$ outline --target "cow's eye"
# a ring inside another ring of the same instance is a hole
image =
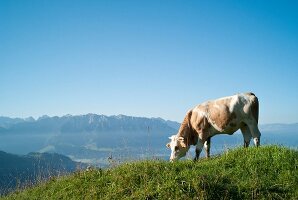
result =
[[[175,146],[174,150],[177,151],[179,150],[178,146]]]

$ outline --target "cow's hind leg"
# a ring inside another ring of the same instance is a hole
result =
[[[204,145],[206,153],[206,158],[209,158],[210,156],[210,149],[211,141],[211,137],[210,137],[205,141]]]
[[[246,124],[240,128],[243,135],[244,141],[244,147],[248,147],[250,143],[252,136],[252,135],[248,126]]]
[[[252,136],[254,139],[254,143],[256,147],[257,145],[257,148],[260,144],[260,140],[261,134],[258,128],[258,125],[255,121],[250,124],[247,124],[247,126],[248,126]]]
[[[196,145],[196,148],[195,152],[196,154],[194,160],[195,161],[199,159],[199,156],[201,152],[204,145],[204,142],[203,144],[202,140],[199,139]]]

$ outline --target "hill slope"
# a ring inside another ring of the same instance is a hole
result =
[[[86,165],[72,161],[71,159],[65,156],[59,154],[51,153],[31,153],[24,156],[11,154],[6,152],[0,151],[0,195],[7,193],[13,190],[18,187],[19,188],[29,184],[33,184],[41,180],[45,180],[52,176],[55,176],[72,172],[74,172],[79,166],[86,167]]]
[[[245,149],[241,148],[229,151],[220,156],[207,160],[202,158],[199,162],[185,161],[171,163],[164,161],[147,161],[128,163],[111,169],[103,170],[95,170],[78,172],[70,176],[61,177],[50,181],[37,187],[13,194],[4,199],[117,199],[222,199],[296,199],[298,196],[298,151],[272,145],[258,148],[249,148]]]

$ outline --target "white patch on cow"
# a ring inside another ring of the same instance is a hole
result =
[[[220,106],[216,103],[218,102],[215,102],[214,107],[220,109]]]
[[[229,110],[231,114],[234,110],[234,108],[239,101],[239,95],[235,95],[231,97],[231,103],[230,101]]]
[[[201,110],[197,107],[196,107],[192,110],[193,114],[195,112],[199,115],[197,116],[203,117],[207,117],[207,114]]]
[[[173,151],[175,147],[176,145],[177,147],[177,136],[176,135],[172,135],[172,136],[168,138],[171,140],[170,145],[170,149]]]
[[[207,117],[206,112],[200,111],[198,111],[199,116],[202,117]]]
[[[254,138],[254,143],[256,147],[258,144],[258,138]]]
[[[204,144],[204,148],[207,149],[208,145],[207,144],[207,140]]]

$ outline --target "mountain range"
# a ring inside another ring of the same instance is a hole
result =
[[[169,136],[177,133],[180,123],[159,118],[153,118],[137,117],[122,115],[115,115],[111,116],[92,114],[84,115],[67,115],[60,117],[56,116],[52,117],[45,115],[36,119],[31,117],[23,119],[19,118],[0,117],[0,150],[12,153],[25,155],[30,152],[53,152],[66,155],[76,161],[91,163],[101,166],[105,166],[109,164],[108,158],[112,157],[119,160],[132,159],[137,159],[152,156],[160,158],[166,158],[170,152],[165,148]],[[298,143],[297,137],[298,129],[298,123],[294,124],[264,124],[259,126],[262,133],[262,143],[275,143],[289,146],[296,147]],[[224,135],[217,136],[212,139],[212,151],[216,153],[227,147],[238,145],[242,145],[242,135],[237,133],[232,136]]]
[[[126,116],[124,115],[110,116],[91,114],[74,116],[68,115],[60,117],[53,117],[43,116],[37,119],[29,118],[24,119],[18,118],[13,119],[6,117],[0,117],[0,150],[18,154],[25,154],[31,152],[54,152],[69,156],[78,161],[107,163],[106,158],[112,154],[123,157],[135,157],[135,155],[144,156],[150,151],[164,146],[168,139],[169,135],[176,133],[180,123],[164,120],[160,118],[150,118]]]

